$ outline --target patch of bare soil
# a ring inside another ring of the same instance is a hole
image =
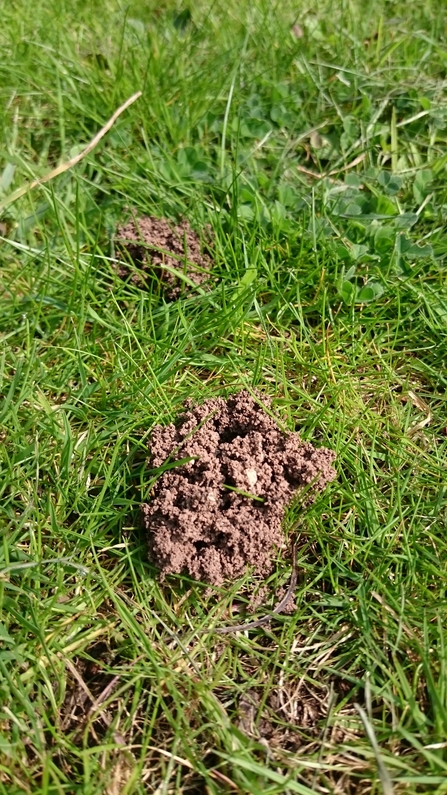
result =
[[[57,746],[52,735],[48,733],[49,745],[54,748],[54,760],[67,776],[73,777],[73,771],[82,775],[83,769],[78,757],[72,751],[70,745],[85,748],[86,743],[91,749],[112,744],[116,747],[103,753],[104,789],[104,795],[122,795],[137,761],[138,749],[142,748],[143,738],[147,742],[146,727],[156,717],[150,731],[150,743],[145,750],[145,764],[144,783],[148,792],[155,792],[166,770],[163,766],[163,760],[171,758],[176,746],[172,723],[178,707],[162,682],[154,688],[151,671],[149,687],[139,691],[138,698],[133,681],[129,682],[130,673],[141,658],[132,661],[123,659],[117,650],[113,650],[108,643],[100,641],[87,649],[82,656],[67,662],[67,677],[65,697],[60,710],[58,729],[70,742]],[[204,795],[209,792],[201,775],[189,760],[177,757],[176,774],[181,776],[182,792]],[[199,700],[185,695],[184,705],[179,709],[178,720],[187,719],[192,729],[198,731],[204,719],[199,710]],[[211,766],[218,765],[218,760],[206,748],[204,752]],[[208,774],[219,783],[226,777],[218,771],[210,770]],[[110,671],[111,667],[117,672],[114,676]],[[123,689],[127,680],[129,686]]]
[[[269,687],[266,699],[262,687],[251,687],[239,699],[237,707],[237,724],[239,729],[251,737],[260,738],[268,743],[271,748],[294,752],[306,744],[320,741],[327,728],[326,739],[335,745],[348,737],[350,732],[343,723],[356,718],[354,706],[350,703],[345,706],[342,714],[338,715],[334,725],[329,728],[325,725],[330,711],[331,693],[327,683],[306,682],[305,678],[297,682],[287,680],[282,673],[276,686]],[[338,681],[339,692],[336,698],[346,695],[350,686]]]
[[[242,695],[238,704],[238,728],[246,734],[252,737],[261,738],[268,742],[270,746],[294,751],[306,743],[303,735],[307,732],[307,742],[310,738],[317,737],[320,730],[319,725],[326,716],[324,706],[314,693],[309,691],[307,687],[301,686],[302,693],[290,695],[285,687],[274,689],[270,692],[265,703],[263,703],[261,688],[251,688]],[[296,727],[302,730],[297,732]]]
[[[172,462],[190,458],[189,462],[164,471],[155,484],[151,501],[142,506],[143,520],[148,533],[150,559],[161,569],[162,575],[186,571],[194,578],[214,584],[243,575],[247,566],[253,567],[256,573],[264,574],[271,570],[274,550],[284,544],[282,524],[286,507],[300,488],[307,487],[306,505],[337,476],[333,466],[335,454],[326,448],[315,448],[296,433],[282,433],[274,419],[245,390],[225,400],[221,398],[209,399],[198,407],[187,401],[185,412],[176,425],[156,426],[150,440],[150,468],[160,468],[168,461]],[[263,397],[264,404],[268,406],[270,401]]]
[[[201,285],[209,280],[213,263],[210,257],[203,249],[203,245],[199,236],[190,226],[188,221],[184,219],[177,225],[166,219],[149,216],[142,216],[118,227],[115,240],[120,263],[117,267],[118,274],[123,278],[129,278],[139,286],[145,286],[151,277],[158,276],[164,286],[166,296],[173,301],[179,297],[183,284],[187,290],[192,288],[170,269],[172,269],[184,275],[196,285]]]
[[[119,684],[119,677],[107,673],[107,667],[120,662],[119,657],[103,642],[99,642],[88,650],[91,660],[83,659],[76,660],[76,664],[70,664],[69,672],[71,681],[66,693],[65,699],[61,709],[61,718],[60,727],[63,732],[72,732],[76,735],[80,735],[90,717],[95,725],[95,737],[98,731],[102,736],[111,722],[110,712],[102,708],[103,702],[109,700],[111,695]]]

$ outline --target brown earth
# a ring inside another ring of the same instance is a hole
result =
[[[249,565],[257,573],[264,574],[271,570],[274,550],[284,544],[282,525],[285,509],[299,489],[307,486],[306,505],[337,476],[332,466],[336,454],[325,448],[316,449],[296,433],[283,434],[274,420],[247,391],[243,391],[227,399],[213,398],[196,407],[188,400],[185,411],[176,425],[156,426],[151,434],[149,463],[152,470],[188,457],[194,460],[164,471],[155,483],[150,502],[142,506],[143,520],[148,533],[150,559],[161,569],[162,575],[185,572],[197,579],[214,584],[241,576]],[[264,405],[269,406],[270,400],[264,397]]]
[[[179,297],[183,285],[188,291],[192,286],[168,269],[171,268],[187,277],[196,285],[201,285],[208,281],[212,267],[212,260],[203,250],[203,245],[199,236],[190,226],[188,221],[184,219],[177,225],[167,219],[148,216],[143,216],[118,226],[115,240],[119,261],[117,272],[123,278],[128,278],[139,286],[145,286],[150,278],[156,275],[161,279],[167,298],[174,300]]]

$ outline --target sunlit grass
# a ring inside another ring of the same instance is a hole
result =
[[[0,218],[1,567],[0,572],[0,792],[6,794],[242,793],[445,792],[447,719],[445,625],[447,487],[446,482],[446,169],[445,56],[442,15],[435,3],[321,3],[312,10],[303,3],[196,3],[189,8],[175,3],[40,3],[15,3],[2,10],[0,73],[2,136],[0,143],[0,200],[80,150],[128,96],[140,88],[144,94],[118,121],[99,147],[72,171],[8,205]],[[290,579],[291,561],[278,554],[278,566],[264,584],[249,575],[214,591],[181,575],[160,583],[147,558],[138,505],[148,497],[147,438],[154,424],[174,421],[187,397],[199,401],[248,387],[268,393],[284,425],[337,452],[338,479],[300,520],[296,610],[251,633],[220,637],[203,631],[228,622],[232,604],[244,608],[254,587],[268,586],[259,616],[271,609]],[[156,282],[146,292],[116,276],[113,235],[126,211],[187,218],[199,232],[208,223],[213,232],[216,284],[167,303]]]

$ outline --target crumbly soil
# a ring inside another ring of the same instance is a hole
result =
[[[315,448],[296,433],[283,434],[274,420],[247,391],[243,391],[225,400],[221,398],[209,399],[198,407],[187,401],[186,410],[176,425],[155,426],[149,442],[151,470],[185,458],[193,458],[189,462],[164,471],[155,484],[150,502],[142,506],[143,520],[148,533],[149,553],[152,560],[161,570],[162,575],[185,572],[194,578],[217,585],[242,575],[249,565],[256,573],[265,574],[271,570],[274,551],[285,543],[282,526],[285,510],[298,490],[307,485],[306,505],[337,476],[332,466],[336,454],[325,448]],[[269,406],[270,400],[264,397],[264,405]]]
[[[190,226],[188,221],[184,219],[177,225],[167,219],[148,216],[143,216],[118,226],[115,241],[120,262],[117,268],[118,275],[129,279],[139,286],[146,286],[151,277],[158,276],[165,289],[166,297],[172,300],[178,299],[183,286],[187,291],[191,289],[190,285],[167,268],[172,268],[186,276],[196,285],[201,285],[208,281],[212,267],[212,260],[203,249],[203,245],[199,236]]]

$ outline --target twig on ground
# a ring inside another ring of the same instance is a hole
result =
[[[334,169],[328,172],[318,173],[299,165],[296,167],[298,171],[317,180],[321,180],[327,177],[332,184],[338,181],[331,178],[334,176],[348,170],[354,167],[359,164],[365,159],[366,155],[365,153],[360,154],[362,155],[357,156],[354,160],[342,167]]]
[[[417,395],[413,391],[409,391],[408,395],[411,399],[414,405],[422,412],[426,414],[426,418],[412,426],[407,432],[408,436],[412,436],[416,434],[425,427],[429,425],[432,419],[432,415],[430,407]]]
[[[61,164],[44,176],[22,186],[0,202],[0,211],[36,187],[45,183],[60,175],[73,167],[92,151],[103,137],[111,128],[119,116],[143,94],[140,90],[126,100],[114,113],[108,121],[81,152],[69,160]]]

